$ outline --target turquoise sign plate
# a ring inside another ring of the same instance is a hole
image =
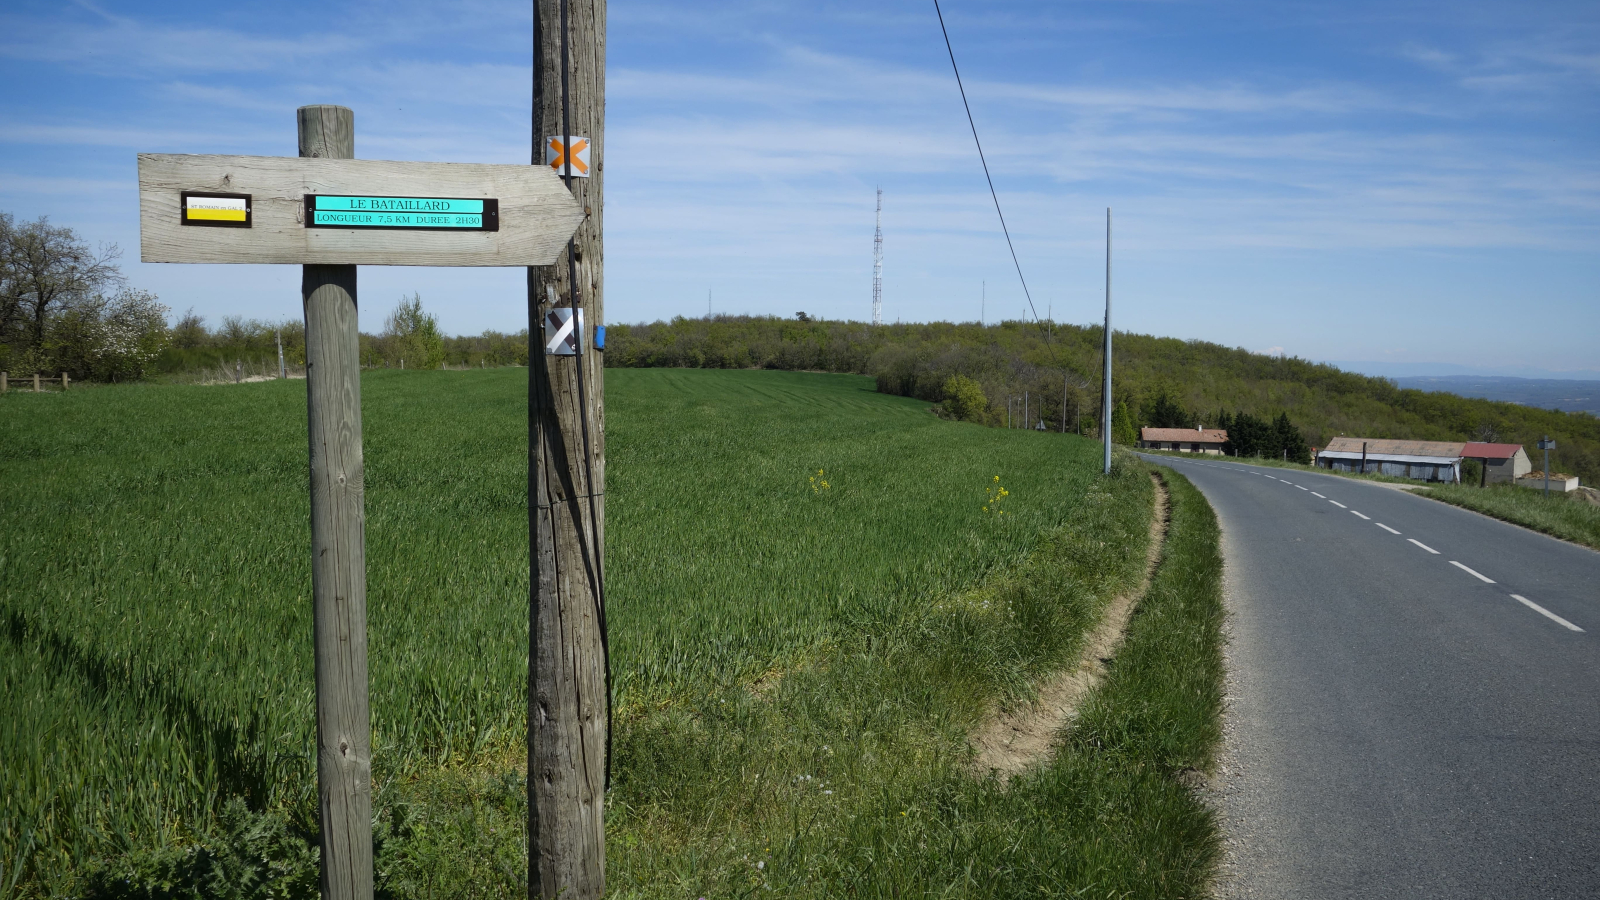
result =
[[[405,230],[498,231],[498,200],[430,197],[318,195],[308,194],[305,198],[305,226],[310,228]]]

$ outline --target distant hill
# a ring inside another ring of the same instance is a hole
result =
[[[1555,370],[1529,365],[1498,365],[1490,366],[1429,362],[1355,361],[1321,360],[1326,363],[1347,372],[1387,378],[1470,376],[1481,378],[1509,377],[1542,380],[1600,380],[1600,369]]]
[[[1600,416],[1600,381],[1590,381],[1492,376],[1447,375],[1402,377],[1393,379],[1400,387],[1426,391],[1441,391],[1463,396],[1508,402],[1554,410],[1583,411]]]
[[[880,391],[940,402],[949,377],[960,374],[981,384],[990,425],[1018,420],[1026,396],[1030,421],[1094,434],[1099,416],[1102,328],[1010,322],[984,326],[973,323],[872,324],[732,315],[608,327],[606,365],[612,367],[767,368],[861,373],[875,376]],[[1179,403],[1190,424],[1212,425],[1224,410],[1266,418],[1286,412],[1310,444],[1323,447],[1335,435],[1443,440],[1485,440],[1523,444],[1535,456],[1535,442],[1546,433],[1559,441],[1553,467],[1580,476],[1585,484],[1600,483],[1600,418],[1585,412],[1559,412],[1533,405],[1414,388],[1293,357],[1268,356],[1206,342],[1119,333],[1115,337],[1114,401],[1127,407],[1136,424],[1147,424],[1156,399],[1164,394]],[[1589,396],[1565,383],[1568,396]]]

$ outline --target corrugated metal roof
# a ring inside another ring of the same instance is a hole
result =
[[[1174,442],[1223,443],[1227,441],[1227,431],[1218,429],[1150,428],[1141,428],[1141,440],[1148,441]]]
[[[1433,465],[1452,465],[1460,460],[1460,456],[1419,456],[1383,453],[1375,454],[1369,451],[1367,460],[1375,466],[1380,463],[1409,463]],[[1317,455],[1322,459],[1337,459],[1355,462],[1363,458],[1359,452],[1351,452],[1323,450]]]
[[[1468,442],[1464,448],[1461,455],[1470,458],[1507,459],[1514,457],[1524,449],[1521,445],[1496,443]]]
[[[1367,457],[1382,456],[1397,456],[1458,458],[1462,456],[1467,442],[1451,442],[1381,439],[1365,439],[1340,436],[1331,439],[1325,451],[1340,453],[1361,453],[1365,442]]]

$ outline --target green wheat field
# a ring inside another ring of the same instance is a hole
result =
[[[616,783],[608,799],[608,868],[614,897],[1062,896],[1072,889],[1178,897],[1201,890],[1215,850],[1209,814],[1177,782],[1178,770],[1206,765],[1216,729],[1214,522],[1196,493],[1174,482],[1174,532],[1195,562],[1160,641],[1178,641],[1140,688],[1137,713],[1107,706],[1081,755],[1065,751],[1025,789],[970,775],[964,734],[992,702],[1024,698],[1036,677],[1067,662],[1100,606],[1142,573],[1153,494],[1147,470],[1121,457],[1111,478],[1098,475],[1098,445],[1069,436],[990,429],[938,420],[923,402],[877,394],[867,377],[752,371],[608,370],[607,582],[616,691]],[[134,386],[0,396],[0,896],[315,896],[315,771],[304,381],[202,387]],[[510,897],[526,892],[521,775],[527,664],[526,369],[470,372],[369,372],[363,377],[370,658],[380,893],[386,896]],[[1051,792],[1081,793],[1066,819],[1022,813]],[[1167,702],[1176,718],[1139,725]]]

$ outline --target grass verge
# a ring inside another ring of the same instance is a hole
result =
[[[1417,489],[1414,494],[1471,510],[1600,551],[1600,507],[1574,494],[1552,493],[1547,499],[1542,492],[1514,485],[1495,485],[1484,488],[1461,485],[1446,485]]]
[[[1045,536],[1024,562],[968,591],[944,595],[924,608],[840,643],[767,690],[712,691],[642,714],[623,729],[618,750],[627,774],[611,794],[608,824],[609,895],[626,899],[776,896],[804,898],[1047,898],[1077,896],[1174,898],[1205,897],[1220,846],[1214,815],[1190,786],[1192,772],[1210,768],[1220,735],[1222,572],[1217,521],[1202,497],[1181,475],[1167,473],[1171,521],[1160,563],[1108,673],[1048,762],[1011,780],[972,777],[966,735],[987,700],[998,694],[1024,698],[1030,678],[1073,657],[1084,627],[1117,586],[1137,577],[1141,553],[1098,557],[1110,544],[1137,550],[1148,507],[1148,470],[1119,453],[1117,472],[1094,488],[1080,517]],[[456,794],[446,804],[409,801],[413,822],[439,820],[451,839],[410,841],[391,869],[413,881],[480,896],[512,896],[510,881],[494,893],[451,874],[477,856],[513,856],[521,838],[519,801],[499,807],[502,779],[457,774],[414,782],[408,790],[437,790],[442,778]],[[482,810],[464,851],[450,843],[463,835],[462,810]]]

